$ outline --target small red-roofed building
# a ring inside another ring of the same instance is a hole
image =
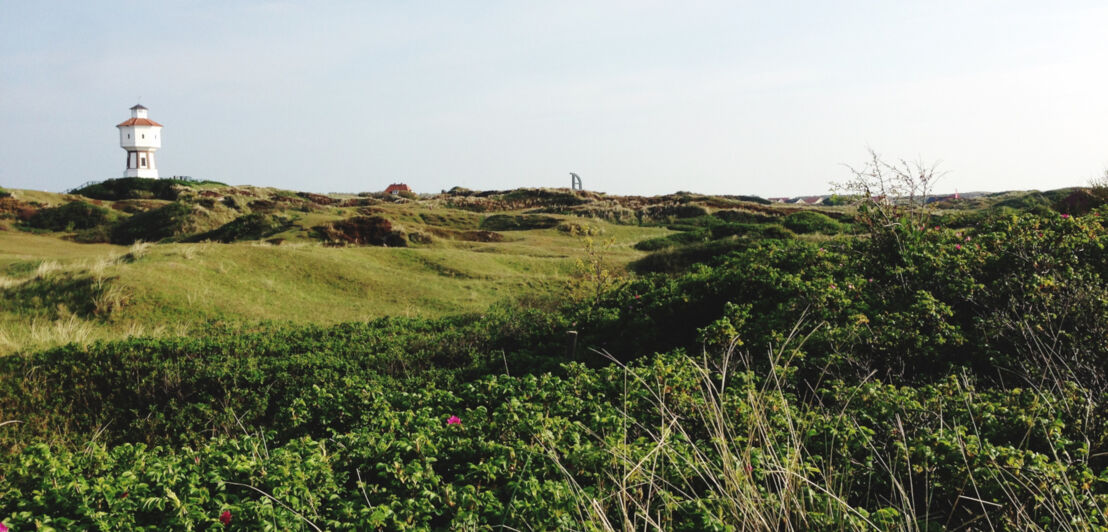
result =
[[[395,183],[388,186],[385,191],[386,194],[397,195],[402,192],[406,192],[411,193],[412,191],[408,185],[401,183]]]

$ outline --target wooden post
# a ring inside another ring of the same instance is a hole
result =
[[[578,332],[573,330],[566,332],[567,348],[566,355],[567,359],[572,360],[576,360],[576,348],[578,336]]]

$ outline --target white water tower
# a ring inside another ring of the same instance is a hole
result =
[[[153,153],[161,147],[161,135],[162,125],[148,118],[148,109],[140,104],[131,107],[131,118],[117,125],[120,135],[120,146],[127,151],[127,162],[124,177],[159,178]]]

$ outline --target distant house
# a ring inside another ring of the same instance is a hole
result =
[[[412,191],[408,185],[401,183],[395,183],[388,186],[385,191],[386,194],[397,195],[402,192],[406,192],[411,193]]]
[[[770,198],[766,198],[771,202],[776,203],[786,203],[788,202],[790,198],[786,197],[774,197]]]

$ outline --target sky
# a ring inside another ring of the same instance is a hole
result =
[[[380,191],[392,182],[407,182],[416,192],[435,192],[457,186],[480,190],[570,186],[569,172],[579,173],[586,189],[616,194],[654,195],[680,191],[772,197],[825,194],[874,150],[885,158],[937,163],[944,173],[937,192],[1048,189],[1083,185],[1108,169],[1108,4],[1097,1],[1038,2],[1024,1],[650,1],[278,1],[0,2],[0,187],[61,191],[123,174],[125,159],[114,125],[130,117],[129,107],[140,102],[165,129],[157,161],[160,174],[317,192]]]

